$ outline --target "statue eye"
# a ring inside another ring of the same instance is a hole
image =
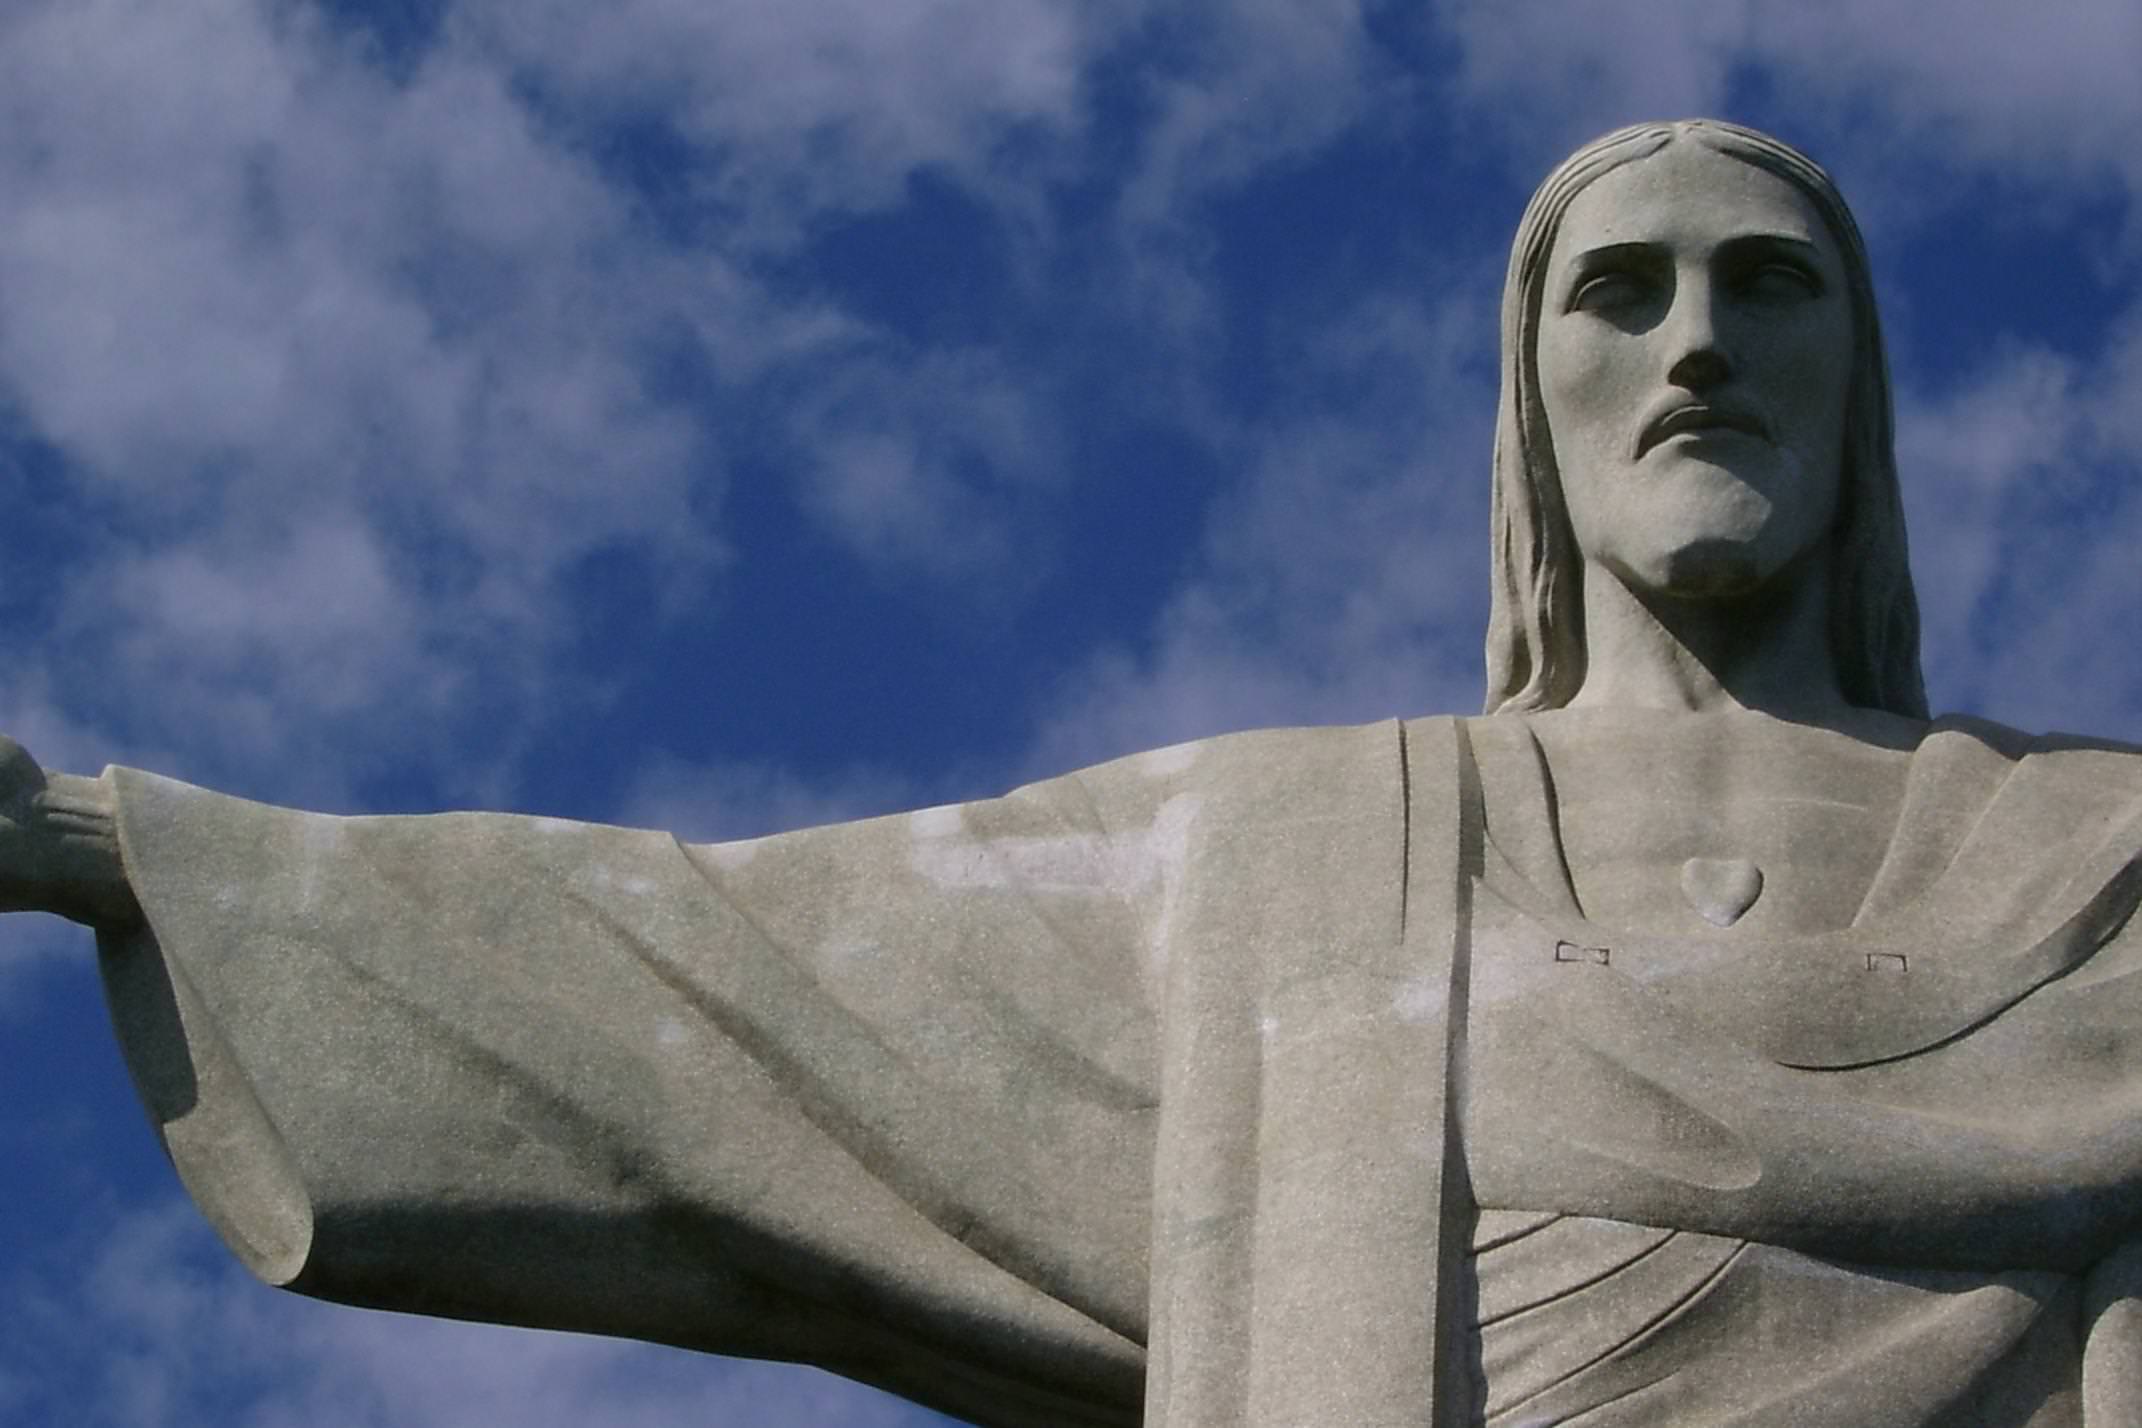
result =
[[[1647,299],[1652,293],[1652,284],[1639,273],[1625,269],[1610,269],[1579,281],[1569,300],[1569,311],[1610,312],[1625,310]]]
[[[1760,301],[1785,302],[1804,300],[1822,295],[1824,287],[1821,277],[1811,269],[1797,262],[1773,259],[1757,264],[1743,276],[1743,292]]]

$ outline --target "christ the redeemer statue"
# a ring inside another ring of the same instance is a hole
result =
[[[500,814],[338,819],[257,805],[132,770],[49,776],[12,744],[1,767],[0,897],[94,924],[116,1025],[142,1096],[188,1189],[231,1248],[265,1281],[335,1300],[815,1363],[996,1428],[1464,1425],[2128,1428],[2142,1415],[2142,992],[2142,757],[2111,746],[1926,715],[1894,462],[1885,364],[1863,242],[1829,178],[1793,148],[1724,123],[1624,129],[1579,150],[1545,182],[1520,225],[1504,301],[1486,715],[1229,735],[1124,759],[976,803],[729,844]]]

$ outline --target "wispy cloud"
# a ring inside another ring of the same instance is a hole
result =
[[[2142,566],[2134,557],[2142,541],[2142,435],[2132,417],[2137,365],[2131,340],[2115,338],[2110,350],[2084,361],[2021,345],[1992,355],[1967,380],[1932,396],[1912,396],[1900,409],[1899,461],[1905,466],[1914,558],[1925,616],[1930,684],[1938,697],[2021,724],[2142,739],[2142,675],[2107,649],[2106,630],[2123,627],[2142,600]]]
[[[1541,167],[1590,134],[1637,119],[1669,119],[1724,110],[1751,77],[1794,99],[1768,105],[1788,112],[1809,143],[1848,142],[1855,162],[1903,160],[2013,166],[2073,183],[2115,174],[2132,187],[2142,175],[2130,138],[2142,103],[2131,80],[2133,56],[2142,51],[2142,16],[2119,0],[2088,0],[2038,12],[1986,0],[1947,6],[1938,24],[1909,0],[1824,0],[1784,7],[1743,0],[1557,4],[1513,10],[1477,0],[1458,0],[1437,12],[1459,49],[1458,85],[1480,106],[1492,129]]]
[[[731,235],[778,246],[795,242],[802,227],[823,214],[873,209],[900,202],[908,176],[923,169],[946,171],[986,192],[1000,181],[1018,186],[1021,164],[1081,127],[1083,67],[1134,8],[1116,3],[1073,9],[1039,0],[839,0],[802,6],[759,0],[708,7],[681,0],[629,0],[594,11],[558,0],[474,0],[455,9],[453,34],[465,47],[531,76],[554,102],[597,121],[634,117],[659,121],[701,153],[700,195]]]
[[[1071,417],[1042,365],[993,333],[943,340],[892,330],[811,270],[813,246],[844,217],[900,207],[918,176],[954,186],[1010,245],[1007,332],[1041,330],[1073,311],[1148,371],[1183,371],[1182,354],[1226,340],[1187,220],[1203,197],[1328,142],[1398,90],[1358,4],[1228,7],[1172,18],[1128,2],[1070,10],[1043,0],[703,6],[636,0],[595,17],[565,5],[461,3],[393,64],[358,30],[309,8],[223,0],[180,6],[39,0],[0,19],[0,83],[10,98],[0,163],[11,211],[0,231],[0,395],[70,467],[70,496],[119,536],[58,565],[70,635],[39,664],[55,691],[135,741],[148,723],[197,727],[203,776],[228,783],[242,764],[289,771],[309,798],[345,802],[322,749],[421,768],[465,791],[497,779],[443,750],[453,730],[480,721],[496,765],[554,708],[538,695],[578,629],[565,585],[587,559],[616,552],[654,571],[673,608],[708,607],[733,547],[726,502],[740,462],[794,485],[794,509],[890,580],[958,581],[1008,605],[1048,567]],[[1054,260],[1058,186],[1094,180],[1091,134],[1104,75],[1145,111],[1131,168],[1107,173],[1108,262]],[[1197,378],[1165,403],[1207,443],[1238,435]]]
[[[195,679],[267,699],[277,715],[244,731],[257,758],[299,751],[281,731],[332,722],[342,737],[377,746],[426,663],[483,649],[458,631],[540,642],[555,576],[589,550],[624,540],[703,562],[719,545],[693,512],[703,434],[681,406],[653,395],[634,346],[645,339],[666,264],[632,233],[624,205],[586,165],[541,136],[498,74],[445,58],[397,84],[337,42],[308,12],[229,0],[174,7],[99,2],[16,7],[0,25],[0,70],[11,118],[0,151],[11,214],[0,230],[0,386],[31,429],[70,462],[76,500],[91,504],[121,537],[52,572],[69,590],[75,657],[50,660],[58,689],[117,682],[167,698],[170,652],[198,648]]]
[[[931,577],[1012,584],[1047,560],[1049,541],[1037,519],[1068,478],[1059,408],[1051,402],[1051,379],[1042,371],[1013,369],[989,349],[860,353],[834,370],[818,372],[790,401],[787,438],[800,498],[824,525],[864,560]]]
[[[1491,304],[1470,292],[1433,306],[1408,293],[1377,293],[1302,334],[1292,355],[1306,379],[1239,442],[1244,475],[1214,508],[1193,570],[1177,587],[1145,649],[1106,649],[1064,682],[1065,699],[1037,741],[1036,771],[1161,745],[1222,729],[1363,719],[1478,707],[1478,638],[1485,612],[1487,478],[1493,384]]]
[[[859,768],[831,776],[807,777],[788,769],[759,764],[698,765],[666,755],[644,761],[617,801],[614,821],[622,825],[667,830],[688,843],[726,841],[883,814],[942,801],[908,776]]]

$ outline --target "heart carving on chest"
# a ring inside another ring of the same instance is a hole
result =
[[[1681,871],[1681,887],[1690,905],[1707,921],[1718,927],[1730,926],[1739,920],[1760,897],[1764,881],[1763,872],[1748,859],[1695,857],[1686,861]]]

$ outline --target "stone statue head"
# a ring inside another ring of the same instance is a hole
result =
[[[1577,195],[1610,171],[1651,158],[1674,144],[1695,144],[1780,178],[1803,196],[1823,221],[1843,268],[1851,311],[1852,338],[1835,506],[1827,554],[1830,647],[1841,691],[1854,704],[1923,720],[1926,704],[1919,662],[1917,606],[1909,572],[1894,451],[1890,390],[1868,259],[1856,224],[1829,175],[1793,147],[1755,131],[1713,120],[1632,126],[1579,148],[1546,179],[1528,205],[1513,245],[1502,306],[1502,384],[1494,461],[1491,611],[1487,640],[1487,712],[1537,711],[1565,706],[1584,684],[1587,657],[1583,588],[1587,565],[1574,534],[1540,383],[1538,358],[1546,277],[1563,221]]]

